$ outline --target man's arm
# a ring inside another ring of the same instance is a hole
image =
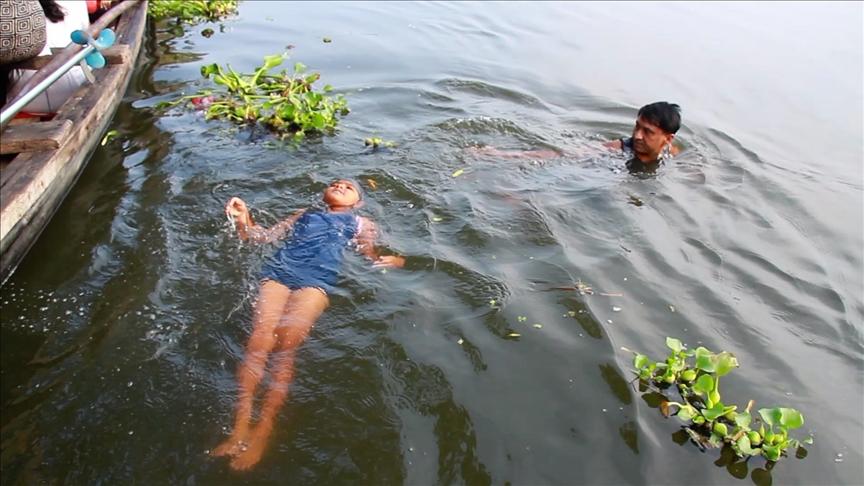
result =
[[[472,147],[467,149],[477,155],[516,159],[544,159],[560,157],[566,154],[555,150],[550,149],[521,151],[513,150],[501,150],[491,146],[484,146],[480,147]]]
[[[381,256],[380,253],[381,248],[375,245],[379,236],[376,224],[371,220],[364,217],[359,217],[360,226],[357,238],[357,251],[373,262],[373,266],[380,267],[403,267],[405,263],[405,258],[400,256],[390,255]]]
[[[623,150],[623,139],[618,139],[616,140],[615,140],[603,143],[603,147],[611,150],[615,150],[618,151]]]

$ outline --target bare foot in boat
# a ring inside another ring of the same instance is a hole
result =
[[[236,456],[244,451],[248,448],[248,442],[245,437],[233,434],[227,440],[211,451],[211,456],[218,457],[229,455],[230,456]]]

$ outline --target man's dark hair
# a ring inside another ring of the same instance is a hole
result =
[[[659,126],[664,132],[675,134],[679,130],[681,121],[680,108],[677,104],[665,102],[656,102],[644,106],[640,109],[637,116],[644,119],[652,124]]]

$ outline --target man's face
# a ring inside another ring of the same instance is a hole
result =
[[[641,117],[636,120],[632,135],[633,139],[633,150],[637,158],[644,162],[649,162],[657,160],[663,148],[673,140],[675,134],[667,133],[658,126],[648,121]]]

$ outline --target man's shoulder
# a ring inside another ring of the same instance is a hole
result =
[[[616,140],[609,141],[604,143],[603,146],[606,148],[613,150],[632,151],[633,142],[632,137],[623,137]]]

